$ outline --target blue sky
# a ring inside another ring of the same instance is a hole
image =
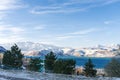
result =
[[[95,46],[99,44],[104,45],[119,44],[120,42],[120,9],[119,11],[120,5],[120,0],[0,0],[0,43],[7,43],[12,42],[27,41],[38,42],[46,44],[51,44],[64,47],[82,47]]]

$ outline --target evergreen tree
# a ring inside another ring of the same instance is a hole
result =
[[[56,73],[61,73],[62,74],[64,69],[63,65],[64,61],[61,59],[59,59],[55,61],[53,72]]]
[[[55,54],[52,52],[48,53],[45,57],[45,72],[53,72],[54,64],[56,60],[57,59]]]
[[[20,68],[21,68],[21,67],[23,63],[22,62],[23,55],[22,55],[21,51],[17,45],[16,44],[12,46],[11,49],[12,50],[7,50],[4,55],[3,57],[2,64],[9,67]]]
[[[84,74],[87,76],[93,77],[96,76],[97,71],[94,69],[94,65],[91,60],[92,59],[88,59],[88,62],[85,63],[84,70]]]
[[[35,71],[40,71],[42,67],[41,63],[42,61],[42,60],[38,58],[34,58],[32,59],[31,59],[28,66],[28,70]]]
[[[75,64],[76,62],[74,60],[70,59],[59,59],[55,62],[54,67],[54,73],[68,74],[72,74],[74,72]]]
[[[114,57],[106,66],[105,68],[105,72],[106,72],[108,76],[113,77],[120,77],[120,58],[116,59],[118,58],[115,59]]]

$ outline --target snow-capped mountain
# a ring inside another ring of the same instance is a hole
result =
[[[75,56],[80,57],[80,56],[89,57],[115,57],[119,55],[120,55],[120,45],[118,44],[116,45],[105,46],[103,45],[99,45],[95,47],[81,48],[75,48],[77,49],[70,48],[66,48],[62,49],[64,52],[64,54]]]
[[[79,56],[77,57],[81,56],[84,56],[85,54],[85,52],[83,50],[79,49],[68,48],[64,48],[62,49],[64,53],[64,54],[74,56]]]
[[[53,52],[57,55],[63,55],[63,49],[62,51],[61,47],[59,47],[51,45],[43,44],[39,43],[27,42],[18,42],[14,44],[17,44],[19,48],[20,48],[24,55],[31,56],[39,56],[37,55],[41,56],[45,55],[50,52],[52,51]],[[11,47],[12,45],[13,47],[14,43],[8,43],[4,44],[0,44],[1,45],[5,47],[5,48],[9,50]]]
[[[95,47],[83,48],[79,48],[75,49],[73,48],[59,47],[51,45],[43,44],[39,43],[27,42],[17,42],[16,44],[17,44],[20,49],[21,49],[23,54],[27,56],[44,56],[50,52],[52,51],[53,52],[57,55],[64,56],[64,55],[67,56],[76,56],[78,57],[83,56],[87,57],[85,56],[90,57],[112,57],[117,55],[120,54],[120,53],[118,53],[119,48],[120,50],[120,45],[109,46],[105,46],[99,45]],[[11,46],[15,44],[14,43],[8,43],[6,44],[0,44],[0,46],[4,46],[2,47],[0,47],[1,49],[1,51],[5,51],[5,47],[6,49],[10,49]]]
[[[27,51],[36,50],[37,51],[41,50],[45,49],[43,50],[51,49],[55,49],[53,50],[60,49],[60,47],[56,47],[56,46],[44,44],[40,43],[28,42],[18,42],[16,43],[12,43],[0,44],[1,45],[5,47],[6,49],[10,49],[12,45],[13,46],[15,44],[17,44],[22,51]]]

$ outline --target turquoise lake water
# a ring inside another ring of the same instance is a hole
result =
[[[92,57],[90,58],[95,66],[95,68],[103,68],[109,63],[112,58],[98,58]],[[89,57],[71,57],[67,58],[69,57],[65,57],[63,58],[70,59],[74,59],[76,62],[76,66],[84,66],[84,64],[88,61]]]

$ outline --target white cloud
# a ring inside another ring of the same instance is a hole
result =
[[[72,36],[68,35],[70,36],[59,36],[55,38],[58,40],[62,40],[72,38],[76,36]]]
[[[104,24],[111,24],[113,22],[111,21],[104,21]]]
[[[55,13],[68,13],[81,11],[85,11],[87,9],[85,8],[77,8],[79,7],[73,8],[67,8],[54,6],[50,6],[48,7],[41,7],[37,8],[39,7],[36,8],[36,7],[30,11],[30,13],[35,14],[42,14]],[[41,9],[42,8],[44,9]]]
[[[26,40],[22,37],[17,35],[18,36],[12,35],[10,36],[0,38],[0,43],[8,43],[15,42],[13,43],[21,41],[25,41]]]
[[[104,5],[108,5],[114,3],[119,2],[120,0],[108,0],[104,3],[102,4]]]
[[[46,41],[48,40],[44,41],[46,40],[42,41],[39,41],[40,43],[45,44],[52,44],[53,46],[54,42],[50,41]]]
[[[13,9],[19,7],[19,6],[15,4],[20,0],[0,0],[0,10],[6,10]]]
[[[21,33],[25,31],[23,28],[18,27],[14,27],[11,25],[0,25],[0,31],[3,32],[7,32],[5,31],[10,32],[14,34],[18,34]]]
[[[21,0],[0,0],[0,20],[4,18],[5,16],[6,18],[6,14],[10,12],[9,11],[16,9],[23,8],[27,5],[22,4]]]
[[[25,31],[23,28],[13,27],[9,28],[8,28],[11,32],[16,33],[20,33]]]
[[[23,35],[23,32],[25,32],[25,29],[24,28],[16,27],[15,27],[11,25],[6,25],[0,24],[0,35],[1,39],[0,37],[0,43],[6,43],[20,41],[24,41],[25,40],[23,36],[22,38]]]
[[[33,28],[36,30],[41,30],[45,29],[46,25],[40,25]]]
[[[56,40],[65,40],[69,39],[80,38],[85,37],[82,35],[70,35],[66,34],[68,35],[63,35],[55,37]]]
[[[6,17],[5,10],[4,12],[0,11],[0,20],[3,20],[4,17]]]
[[[95,0],[97,1],[93,0],[68,0],[65,2],[61,3],[57,3],[57,0],[56,3],[46,6],[39,6],[41,5],[37,6],[36,6],[33,8],[32,9],[30,12],[33,14],[42,14],[57,13],[70,13],[77,12],[86,11],[87,9],[91,9],[91,8],[103,6],[107,5],[120,1],[120,0]]]
[[[91,33],[97,31],[99,29],[90,28],[92,29],[82,30],[70,33],[68,34],[77,35],[83,35]]]
[[[77,38],[82,38],[86,36],[88,34],[99,31],[100,29],[95,28],[91,28],[91,29],[82,30],[74,32],[68,33],[67,33],[64,35],[60,35],[55,38],[57,40],[63,40]]]
[[[83,38],[85,36],[78,35],[80,36],[76,35],[63,35],[65,36],[60,36],[56,37],[56,40],[61,40],[74,39],[79,38]]]
[[[55,3],[57,4],[54,4],[46,6],[37,6],[33,8],[30,12],[34,14],[42,14],[55,13],[68,13],[81,11],[85,11],[87,9],[79,6],[77,7],[71,7],[74,5],[79,5],[80,1],[79,2],[77,1],[71,1],[69,2],[69,0],[68,1],[68,2],[67,2],[59,4]]]

